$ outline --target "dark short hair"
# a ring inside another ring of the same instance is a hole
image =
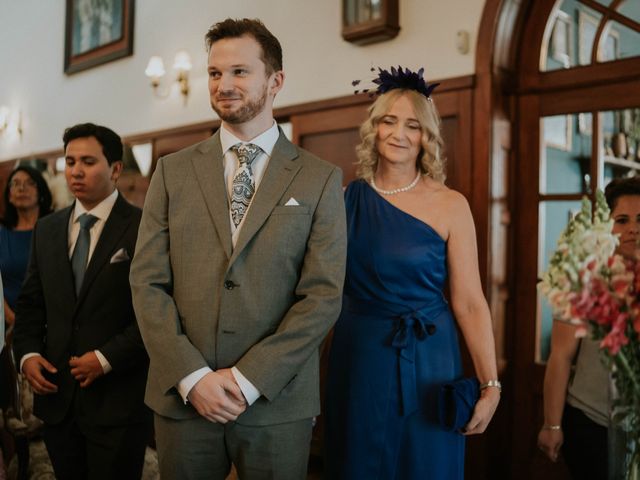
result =
[[[11,172],[7,180],[4,192],[5,215],[2,222],[6,228],[11,229],[15,228],[18,222],[18,215],[17,210],[13,204],[9,202],[10,186],[11,182],[16,173],[21,171],[27,173],[34,182],[35,182],[38,194],[39,218],[51,213],[52,196],[48,186],[45,180],[39,171],[31,167],[22,165],[16,168]]]
[[[640,176],[633,176],[635,177],[619,178],[613,179],[606,187],[604,192],[607,203],[611,212],[615,208],[617,201],[621,196],[632,195],[636,195],[640,196]]]
[[[123,156],[123,148],[122,141],[119,135],[109,128],[91,123],[84,123],[75,125],[66,129],[63,135],[63,140],[65,152],[69,142],[79,138],[95,137],[97,141],[101,144],[103,153],[107,160],[109,165],[117,161],[121,161]]]
[[[282,49],[278,40],[265,26],[259,19],[235,19],[227,18],[227,19],[212,25],[205,36],[206,49],[210,51],[212,44],[220,40],[227,38],[236,38],[248,35],[254,38],[261,47],[262,52],[261,59],[266,67],[267,75],[282,70]]]

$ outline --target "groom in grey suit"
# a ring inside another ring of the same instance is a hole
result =
[[[273,119],[273,100],[284,84],[280,43],[259,20],[226,20],[212,26],[207,35],[210,102],[223,122],[212,138],[159,160],[147,195],[131,275],[134,306],[150,360],[146,402],[154,411],[161,474],[163,478],[225,478],[233,462],[241,479],[275,478],[284,480],[305,478],[313,417],[319,413],[319,345],[339,314],[346,256],[346,233],[340,169],[289,143]]]

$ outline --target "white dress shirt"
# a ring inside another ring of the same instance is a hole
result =
[[[239,139],[221,125],[220,130],[220,138],[223,156],[225,182],[227,186],[228,204],[230,204],[234,175],[239,166],[239,162],[234,152],[229,149],[239,143],[251,143],[260,147],[262,151],[254,160],[251,165],[255,186],[255,192],[257,192],[269,162],[275,145],[279,137],[279,130],[275,120],[270,128],[253,139],[245,142]],[[231,371],[245,398],[248,405],[252,405],[261,395],[257,388],[234,366]],[[186,376],[178,383],[177,389],[186,404],[188,394],[196,383],[208,373],[212,371],[210,367],[203,367]],[[240,224],[236,227],[233,222],[230,209],[229,218],[232,236],[232,245],[235,246],[244,222],[251,208],[251,203]]]
[[[90,241],[89,252],[87,262],[89,263],[106,222],[118,197],[118,192],[116,188],[114,191],[91,210],[87,211],[85,207],[77,200],[75,202],[74,210],[69,219],[68,232],[68,255],[71,259],[80,231],[80,225],[78,219],[83,213],[89,213],[97,218],[89,231],[90,235]],[[110,372],[112,368],[105,356],[98,350],[94,350],[105,374]],[[26,359],[40,354],[34,352],[23,355],[20,365],[20,371]]]

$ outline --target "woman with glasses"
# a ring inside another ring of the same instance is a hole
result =
[[[13,309],[26,273],[32,232],[37,219],[51,212],[52,197],[46,182],[42,176],[36,169],[26,166],[18,166],[9,176],[4,192],[5,215],[0,226],[0,269],[3,283],[5,320],[9,330],[13,324],[15,317]]]
[[[9,176],[4,192],[5,213],[0,226],[0,270],[3,288],[4,300],[4,308],[5,336],[9,337],[15,320],[14,306],[24,280],[28,263],[32,231],[37,220],[51,211],[52,196],[46,182],[42,176],[36,169],[26,166],[18,166]],[[0,377],[0,408],[5,408],[9,399],[8,394],[10,390],[6,385],[7,379]],[[8,349],[4,356],[9,354]]]

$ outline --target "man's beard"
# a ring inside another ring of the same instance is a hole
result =
[[[241,124],[250,121],[264,110],[267,99],[268,86],[266,84],[260,97],[247,100],[247,102],[235,111],[228,111],[217,107],[214,101],[210,102],[214,110],[222,120],[230,124]],[[224,99],[223,95],[220,99]]]

